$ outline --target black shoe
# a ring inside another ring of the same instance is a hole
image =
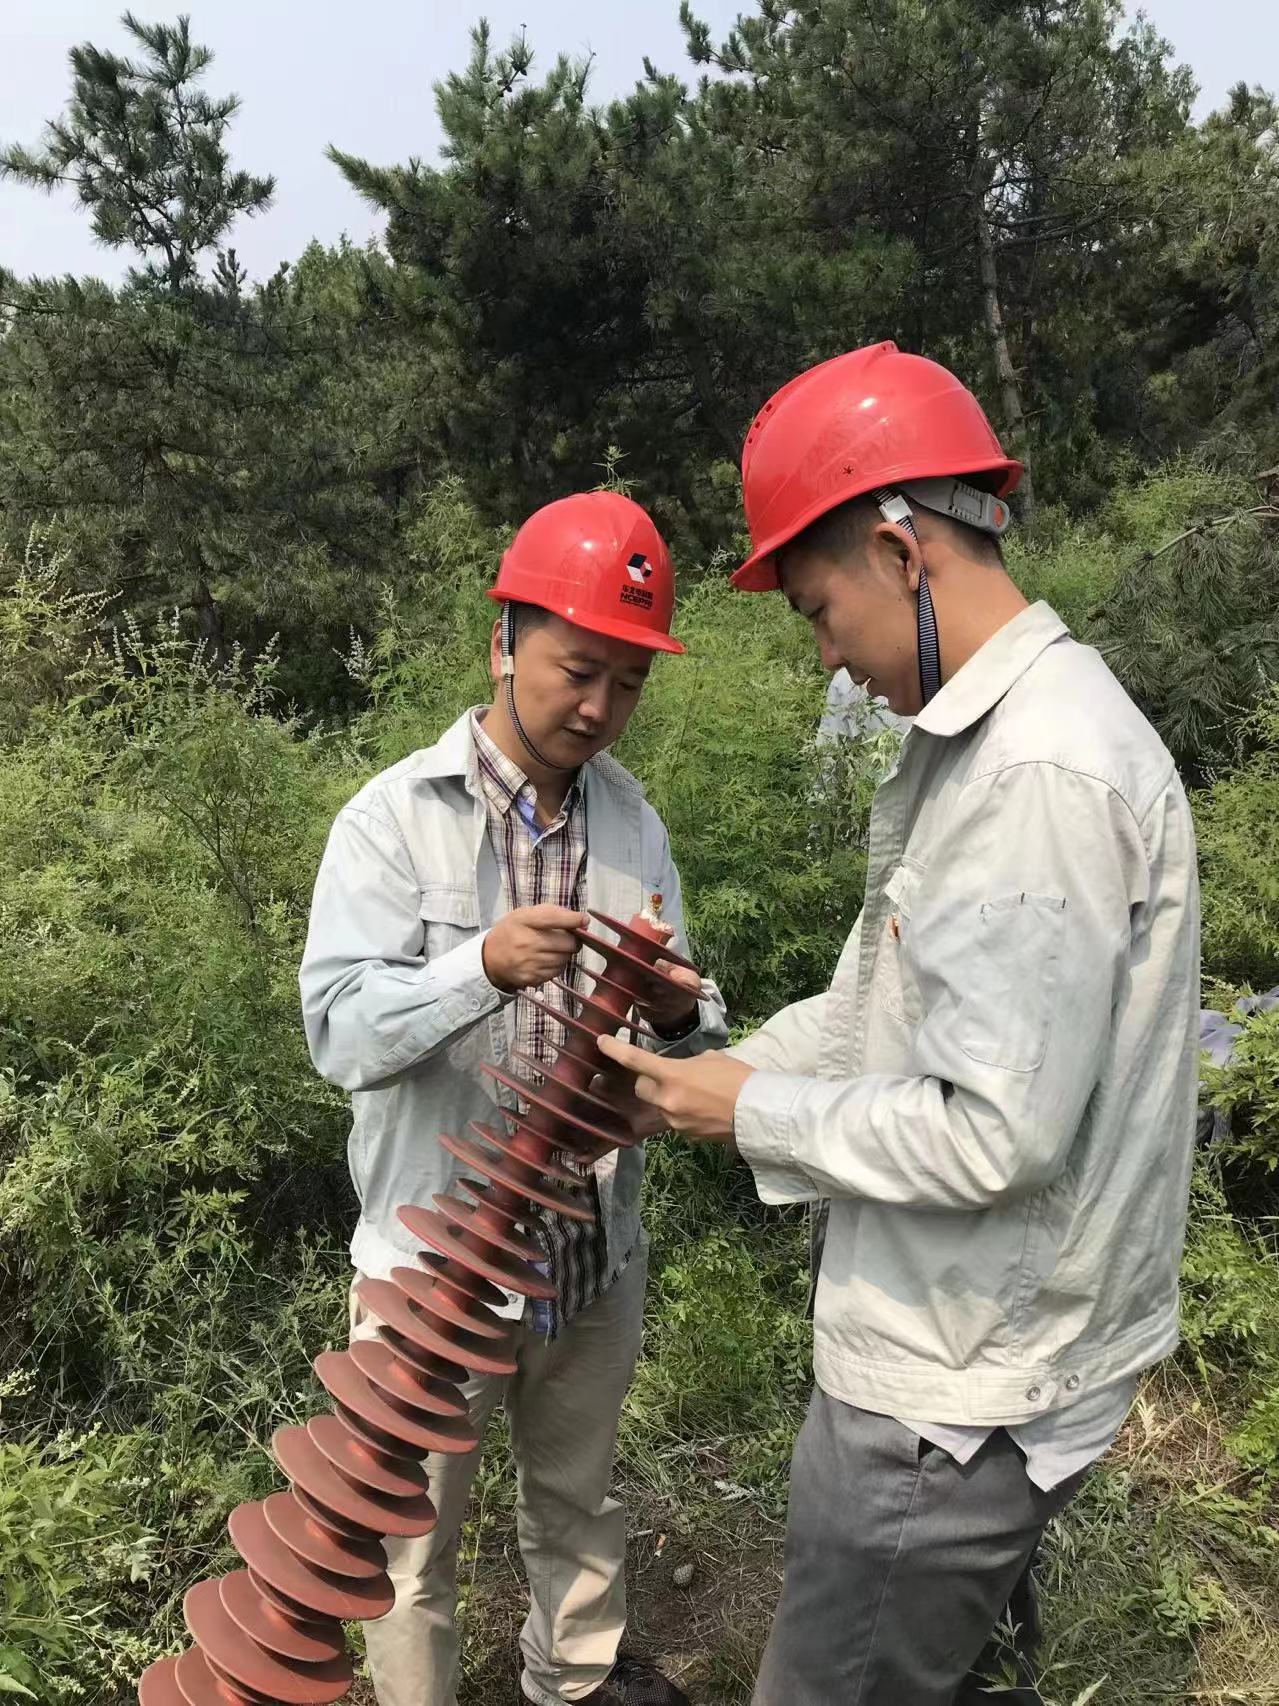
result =
[[[575,1706],[692,1706],[688,1696],[647,1661],[621,1656],[600,1686],[577,1702]],[[524,1706],[530,1706],[525,1697]]]

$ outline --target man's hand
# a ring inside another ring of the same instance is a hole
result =
[[[652,978],[635,1002],[636,1009],[643,1018],[656,1027],[671,1030],[691,1020],[696,1012],[702,983],[697,971],[663,960],[657,960],[655,970],[666,975]]]
[[[494,986],[506,993],[539,986],[562,973],[580,946],[571,931],[585,927],[591,922],[581,912],[550,904],[516,909],[503,916],[489,931],[483,942],[482,959],[485,974]]]
[[[696,1141],[732,1141],[734,1111],[741,1087],[755,1069],[713,1051],[685,1061],[658,1057],[608,1036],[597,1039],[600,1053],[635,1075],[635,1095],[638,1101],[660,1111],[665,1124]]]
[[[668,1130],[666,1118],[655,1105],[639,1101],[635,1092],[635,1082],[631,1074],[612,1064],[595,1076],[589,1087],[593,1094],[606,1100],[612,1105],[621,1121],[637,1140],[644,1140]]]

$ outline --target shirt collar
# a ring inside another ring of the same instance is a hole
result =
[[[946,683],[914,720],[914,727],[937,736],[952,737],[964,732],[989,712],[1001,700],[1048,646],[1069,632],[1063,622],[1047,603],[1039,602],[1027,608],[998,630]]]
[[[503,814],[507,812],[529,779],[515,762],[502,752],[484,730],[482,720],[483,708],[475,708],[470,712],[471,732],[479,767],[481,783],[484,791]]]
[[[483,725],[484,707],[475,707],[470,712],[471,734],[479,767],[481,784],[485,792],[504,816],[525,788],[533,788],[526,773],[506,754],[502,751],[485,731]],[[579,780],[576,776],[569,789],[556,822],[566,819],[576,808],[581,798]]]

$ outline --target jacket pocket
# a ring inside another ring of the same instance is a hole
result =
[[[475,934],[480,924],[478,896],[470,886],[437,884],[420,889],[419,915],[424,935],[424,956],[429,961],[443,955]]]
[[[1009,1071],[1032,1072],[1042,1063],[1046,1049],[1065,930],[1066,900],[1060,897],[1020,893],[983,903],[968,955],[959,1034],[960,1047],[972,1060]]]

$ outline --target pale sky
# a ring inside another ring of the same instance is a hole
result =
[[[332,244],[344,233],[359,243],[381,231],[382,223],[323,157],[327,142],[383,165],[436,155],[441,138],[432,92],[435,81],[467,59],[469,25],[487,15],[496,44],[504,44],[523,23],[537,55],[534,70],[545,70],[560,51],[595,54],[592,94],[599,102],[628,90],[642,73],[642,56],[693,81],[699,72],[685,60],[676,0],[464,0],[446,7],[433,0],[208,0],[133,0],[144,20],[171,19],[188,10],[195,38],[215,50],[206,85],[212,94],[238,93],[243,101],[230,137],[234,164],[277,177],[276,201],[269,213],[240,223],[230,239],[253,276],[266,277],[281,260],[295,258],[313,236]],[[127,41],[118,21],[126,0],[0,0],[0,141],[35,144],[46,120],[63,112],[70,89],[67,49],[87,39],[103,49],[125,50]],[[1194,70],[1202,91],[1198,111],[1210,111],[1240,79],[1279,88],[1279,9],[1269,0],[1150,0],[1144,10]],[[129,254],[96,245],[86,216],[69,193],[49,197],[6,182],[0,185],[0,263],[20,275],[90,274],[116,281],[129,263]],[[742,9],[740,0],[700,0],[694,7],[720,37]]]

